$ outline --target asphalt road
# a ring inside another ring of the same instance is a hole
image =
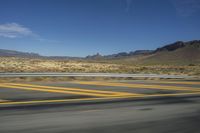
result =
[[[200,82],[182,81],[141,81],[119,82],[83,82],[77,81],[75,82],[45,83],[46,82],[24,83],[0,83],[0,109],[0,133],[67,133],[101,133],[105,132],[112,133],[200,133]]]

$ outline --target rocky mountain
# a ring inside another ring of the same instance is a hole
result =
[[[104,57],[98,53],[97,54],[85,56],[87,57],[84,58],[89,59],[100,59]]]
[[[158,48],[154,51],[156,52],[167,51],[173,51],[180,48],[185,47],[186,44],[185,43],[181,41],[177,41],[177,42],[164,46],[160,48]]]
[[[157,49],[150,55],[143,58],[136,63],[147,64],[173,64],[182,65],[186,64],[189,65],[196,64],[200,64],[200,40],[196,40],[192,41],[186,42],[181,42],[181,41],[170,44]]]
[[[86,59],[114,59],[118,58],[129,57],[141,55],[147,55],[152,53],[154,51],[152,50],[135,50],[137,51],[125,52],[121,52],[116,54],[106,55],[105,56],[101,55],[98,53],[94,55],[87,56]]]

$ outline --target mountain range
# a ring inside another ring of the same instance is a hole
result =
[[[40,57],[40,55],[36,53],[21,52],[17,51],[11,50],[0,49],[0,56],[3,57]]]
[[[178,41],[174,43],[163,46],[154,50],[139,50],[128,52],[123,52],[115,54],[107,55],[101,55],[98,53],[94,55],[90,55],[85,57],[85,58],[78,57],[58,56],[42,56],[36,53],[19,52],[19,51],[8,50],[0,49],[0,57],[15,57],[32,58],[59,59],[57,60],[64,59],[74,59],[102,61],[104,60],[109,61],[122,62],[140,64],[191,64],[200,64],[200,40],[194,40],[192,41],[185,42],[181,41]]]

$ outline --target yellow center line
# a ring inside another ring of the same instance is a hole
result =
[[[43,86],[37,85],[21,84],[17,84],[7,83],[5,84],[6,83],[0,85],[0,86],[10,88],[22,89],[29,90],[43,91],[48,92],[62,93],[69,94],[87,95],[92,96],[107,97],[114,96],[118,96],[122,95],[124,96],[135,95],[139,95],[141,94],[130,93],[120,92],[116,92],[102,91],[90,90],[74,88],[55,87],[51,86]]]
[[[84,95],[95,96],[103,97],[107,97],[109,95],[101,94],[88,93],[84,92],[78,92],[63,90],[59,90],[45,89],[38,88],[28,87],[17,86],[7,85],[2,85],[1,83],[0,87],[11,88],[18,89],[29,90],[34,91],[32,90],[37,91],[50,92],[55,93],[70,94]]]
[[[85,89],[73,88],[59,87],[51,86],[47,86],[41,85],[43,86],[39,85],[27,84],[11,83],[7,83],[5,84],[18,86],[29,87],[34,87],[48,89],[64,90],[73,91],[84,92],[93,93],[97,94],[96,93],[104,94],[115,95],[133,95],[134,93],[118,92],[109,91],[97,90]],[[135,92],[135,95],[139,95],[141,94],[136,94]]]
[[[144,95],[128,96],[124,96],[112,97],[108,97],[92,98],[87,98],[71,99],[65,99],[49,100],[42,100],[26,101],[20,101],[16,102],[14,101],[2,103],[0,103],[0,105],[13,105],[30,104],[36,104],[40,103],[43,104],[48,103],[52,103],[69,102],[75,102],[86,101],[103,100],[121,99],[136,98],[143,98],[147,97],[145,98],[156,97],[160,97],[177,96],[194,95],[199,95],[200,93],[200,92],[193,92],[189,93],[182,93],[166,94],[160,94],[148,95]]]
[[[79,81],[80,82],[75,81],[70,83],[74,83],[79,84],[92,85],[107,86],[122,87],[126,87],[140,89],[138,88],[145,89],[151,89],[166,90],[186,91],[200,91],[200,90],[198,90],[198,88],[187,87],[172,86],[156,85],[151,85],[141,84],[131,83],[133,84],[129,83],[122,83],[106,82],[95,82]]]

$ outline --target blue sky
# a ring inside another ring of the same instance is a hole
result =
[[[42,55],[77,56],[84,56],[97,53],[98,52],[104,55],[109,54],[126,51],[127,52],[142,49],[154,49],[163,45],[180,40],[185,41],[200,39],[200,0],[0,0],[0,49],[7,49],[38,53]]]

